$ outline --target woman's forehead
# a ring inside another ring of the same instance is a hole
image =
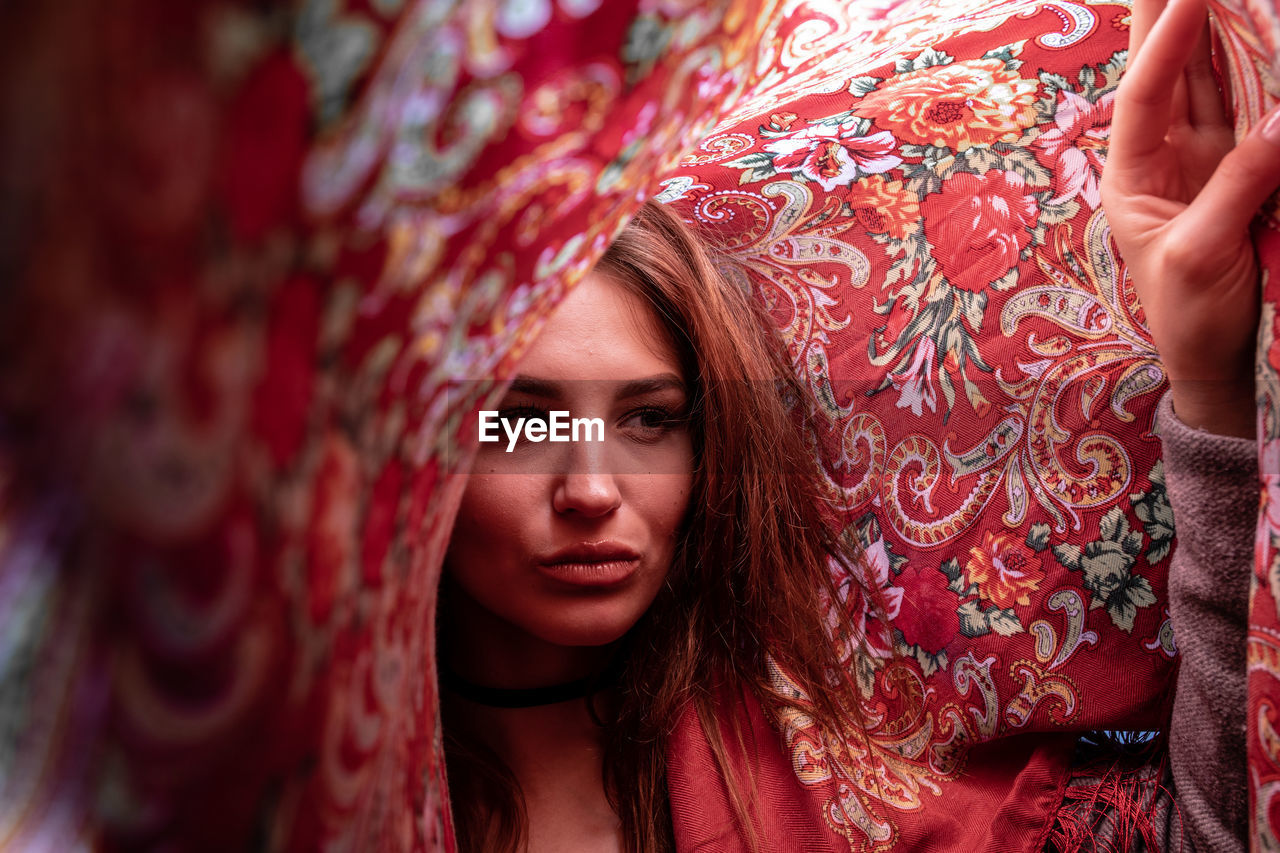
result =
[[[519,372],[524,377],[553,382],[588,380],[620,383],[645,380],[664,375],[680,377],[682,373],[679,359],[660,320],[646,301],[609,277],[591,272],[559,305],[522,359]]]

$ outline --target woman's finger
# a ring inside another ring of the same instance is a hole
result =
[[[1168,81],[1180,77],[1196,44],[1207,13],[1204,0],[1171,0],[1147,36],[1136,59],[1132,59],[1119,87],[1115,114],[1112,125],[1112,157],[1121,159],[1120,168],[1126,169],[1153,153],[1162,145],[1171,120],[1175,87]]]
[[[1188,81],[1185,75],[1179,75],[1172,84],[1168,121],[1170,128],[1184,126],[1190,124],[1189,109]]]
[[[1206,19],[1195,48],[1188,61],[1184,76],[1186,90],[1187,120],[1192,126],[1200,129],[1225,127],[1227,123],[1223,95],[1212,67],[1210,30]]]
[[[1167,4],[1167,0],[1134,0],[1131,8],[1130,23],[1130,31],[1128,59],[1131,65],[1142,44]]]
[[[1206,245],[1235,245],[1249,226],[1258,209],[1280,185],[1280,107],[1272,110],[1256,128],[1229,153],[1223,159],[1211,177],[1184,214],[1202,235]]]

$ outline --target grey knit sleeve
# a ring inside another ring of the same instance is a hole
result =
[[[1254,440],[1221,436],[1190,428],[1177,419],[1168,396],[1158,411],[1158,431],[1163,441],[1167,488],[1175,519],[1177,544],[1170,568],[1169,594],[1175,641],[1181,658],[1170,736],[1170,758],[1176,798],[1186,831],[1198,852],[1226,853],[1245,850],[1247,804],[1245,655],[1248,593],[1258,501],[1257,451]]]

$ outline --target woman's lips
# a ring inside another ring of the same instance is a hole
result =
[[[585,542],[560,550],[538,564],[538,571],[548,578],[573,586],[584,587],[605,587],[617,585],[629,579],[638,569],[641,561],[640,554],[628,547],[614,542]]]

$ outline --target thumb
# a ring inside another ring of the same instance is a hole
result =
[[[1194,220],[1205,228],[1206,241],[1237,241],[1248,228],[1258,209],[1280,185],[1280,106],[1273,109],[1234,149],[1225,156],[1189,208]]]

